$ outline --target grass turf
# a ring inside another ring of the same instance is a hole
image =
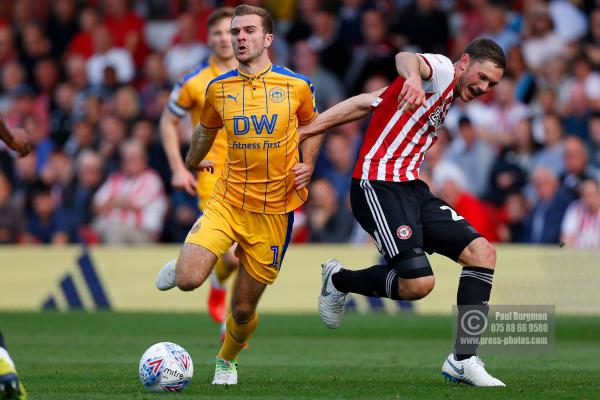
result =
[[[238,398],[249,399],[416,399],[448,398],[509,399],[598,399],[600,388],[600,318],[558,317],[555,351],[547,354],[509,354],[484,356],[488,370],[507,384],[507,388],[475,388],[444,381],[440,374],[441,364],[451,348],[452,321],[450,316],[382,315],[347,315],[340,330],[331,331],[322,326],[317,315],[294,316],[262,315],[259,327],[249,349],[241,354],[239,372],[240,384],[235,387],[214,387],[210,385],[219,344],[216,339],[218,328],[206,315],[179,314],[59,313],[0,313],[0,325],[9,349],[32,399],[157,399],[161,398],[192,399]],[[140,356],[152,343],[170,341],[180,344],[190,352],[194,362],[194,379],[185,392],[178,394],[156,394],[147,392],[138,381],[137,370]]]

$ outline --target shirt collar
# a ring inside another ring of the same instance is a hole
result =
[[[272,64],[269,62],[268,66],[262,71],[256,74],[247,74],[238,69],[238,72],[241,77],[249,80],[260,79],[272,69]]]

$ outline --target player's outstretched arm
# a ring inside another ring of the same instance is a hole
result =
[[[401,91],[398,97],[398,108],[412,110],[422,105],[425,106],[425,93],[422,87],[422,80],[430,77],[432,72],[430,67],[416,53],[400,52],[395,57],[395,63],[399,75],[405,78],[405,82]]]
[[[180,146],[177,129],[180,120],[178,116],[174,114],[165,107],[161,115],[160,124],[160,129],[162,142],[172,173],[171,183],[173,187],[179,190],[184,190],[191,195],[196,195],[195,187],[196,181],[192,173],[186,168],[180,152]]]
[[[362,118],[370,113],[372,104],[387,87],[386,87],[370,93],[365,93],[352,97],[337,104],[320,114],[309,124],[299,127],[300,141],[303,141],[313,136],[324,134],[328,130],[334,127]]]
[[[14,129],[12,132],[7,128],[1,115],[0,116],[0,140],[6,143],[9,148],[15,151],[22,157],[26,156],[31,150],[28,140],[26,132],[22,129]]]
[[[214,162],[207,160],[203,160],[208,153],[217,135],[219,128],[206,128],[199,124],[195,128],[192,137],[191,145],[186,156],[185,162],[185,166],[188,170],[195,171],[209,170],[212,174],[214,170]]]

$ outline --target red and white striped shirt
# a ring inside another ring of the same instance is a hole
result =
[[[426,151],[437,141],[437,130],[442,126],[447,112],[454,98],[454,66],[447,57],[436,54],[419,54],[431,69],[431,76],[422,82],[426,97],[426,105],[411,111],[398,111],[398,97],[406,79],[397,77],[372,105],[373,113],[371,121],[367,129],[353,175],[357,179],[401,182],[419,179],[419,170]]]
[[[562,222],[562,234],[570,236],[575,239],[573,244],[574,248],[581,249],[600,249],[600,211],[595,212],[591,212],[580,199],[570,204],[566,212]]]
[[[137,176],[128,176],[120,172],[110,175],[106,181],[95,194],[93,201],[96,206],[104,204],[111,199],[128,200],[133,208],[125,208],[117,206],[110,208],[98,217],[105,220],[139,228],[149,233],[158,234],[162,228],[167,209],[167,201],[161,180],[157,173],[150,169],[147,169]]]

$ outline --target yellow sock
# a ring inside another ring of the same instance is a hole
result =
[[[247,344],[258,324],[258,313],[255,313],[253,317],[247,322],[243,324],[237,324],[230,313],[227,319],[225,338],[218,356],[224,360],[233,361],[237,360],[239,354]]]
[[[235,269],[230,267],[221,256],[218,260],[214,268],[215,277],[216,277],[218,284],[222,287],[227,279],[229,278]]]

